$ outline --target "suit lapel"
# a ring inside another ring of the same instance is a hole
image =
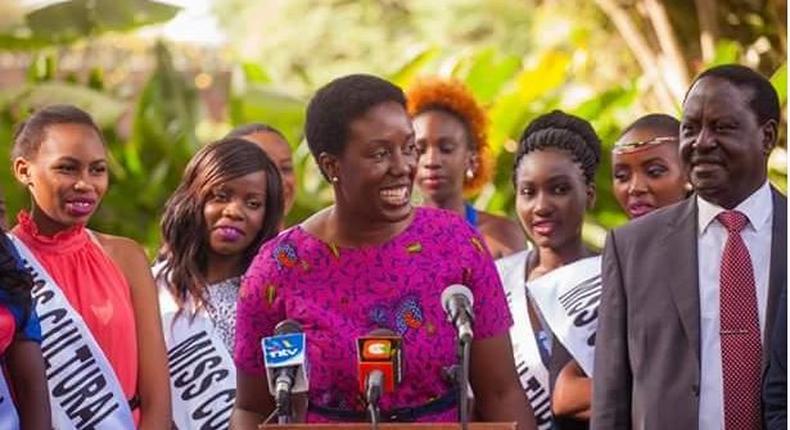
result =
[[[766,327],[764,332],[763,349],[763,360],[765,365],[770,351],[771,339],[782,288],[786,285],[787,271],[787,203],[786,198],[772,187],[773,216],[772,225],[771,253],[768,296],[766,314]]]
[[[680,203],[676,212],[678,216],[669,222],[662,239],[663,253],[663,263],[666,267],[664,284],[668,286],[669,292],[676,307],[691,350],[695,353],[698,363],[700,358],[700,305],[698,281],[697,232],[697,207],[696,200],[693,196]]]

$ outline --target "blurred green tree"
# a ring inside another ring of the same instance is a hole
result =
[[[599,198],[584,227],[585,240],[600,247],[606,230],[626,220],[611,195],[610,147],[624,126],[644,113],[660,111],[678,115],[683,94],[693,75],[715,63],[741,62],[770,75],[786,104],[786,3],[781,0],[696,0],[692,2],[680,0],[492,0],[485,2],[470,0],[270,0],[266,1],[216,0],[215,11],[230,38],[232,71],[227,108],[229,124],[219,125],[215,131],[248,122],[266,122],[282,130],[293,146],[300,189],[288,222],[295,223],[331,202],[331,190],[318,172],[301,134],[305,104],[313,90],[337,75],[365,71],[385,76],[404,87],[419,75],[453,76],[465,81],[488,110],[491,121],[490,137],[499,168],[493,181],[474,199],[476,206],[512,216],[514,201],[509,181],[516,138],[531,119],[551,109],[562,109],[590,120],[605,144],[604,159],[597,178]],[[26,86],[0,89],[0,151],[9,152],[11,127],[36,106],[57,102],[75,103],[94,114],[108,136],[113,184],[93,223],[100,229],[133,237],[153,251],[158,243],[158,221],[166,199],[178,183],[185,164],[201,143],[196,133],[205,120],[192,79],[175,67],[170,49],[161,43],[154,48],[155,67],[142,90],[129,96],[106,82],[111,70],[93,67],[87,79],[59,74],[58,55],[68,44],[87,43],[86,58],[101,36],[171,19],[179,9],[151,0],[71,0],[29,10],[18,7],[0,7],[0,51],[28,50],[34,53]],[[783,132],[781,146],[771,155],[771,179],[786,190],[786,136]],[[11,214],[27,204],[21,189],[9,185],[7,192]],[[0,169],[2,184],[14,183],[8,169]],[[119,123],[131,124],[129,133],[117,133]]]
[[[627,221],[611,194],[611,173],[609,151],[621,129],[642,114],[659,111],[679,115],[680,103],[693,75],[713,64],[736,62],[747,64],[770,76],[786,102],[786,3],[781,1],[646,0],[546,1],[500,0],[485,2],[457,0],[416,1],[275,0],[266,2],[219,0],[216,4],[217,13],[228,32],[238,57],[255,67],[267,80],[254,83],[255,87],[290,92],[295,100],[306,100],[314,88],[339,75],[364,71],[385,76],[405,87],[418,75],[454,76],[464,81],[487,107],[491,121],[490,137],[499,168],[493,182],[474,199],[477,207],[512,215],[514,203],[510,181],[514,140],[533,117],[552,109],[562,109],[589,119],[605,143],[604,159],[597,178],[599,199],[584,228],[585,239],[594,246],[602,246],[606,230]],[[302,141],[295,140],[297,172],[302,184],[291,223],[329,203],[331,196]],[[781,189],[786,190],[785,134],[771,160],[771,178]],[[298,108],[286,121],[270,116],[232,116],[233,122],[262,121],[291,129],[300,119]],[[246,97],[243,91],[234,96],[238,103],[249,106],[270,106],[275,101],[262,97]],[[248,72],[237,74],[238,80],[250,80]]]

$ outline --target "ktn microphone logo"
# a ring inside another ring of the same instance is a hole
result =
[[[292,362],[301,362],[305,347],[305,337],[304,333],[291,333],[287,334],[269,337],[263,339],[263,345],[265,353],[265,361],[268,366],[288,365]]]

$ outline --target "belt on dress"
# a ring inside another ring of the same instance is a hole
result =
[[[388,411],[382,410],[380,416],[382,422],[413,422],[424,416],[437,413],[444,412],[450,409],[457,407],[457,399],[458,394],[457,390],[450,390],[445,394],[422,405],[413,407],[405,407],[393,409]],[[317,405],[311,402],[308,407],[308,411],[322,416],[335,421],[360,422],[366,422],[369,417],[368,412],[364,411],[350,410],[333,408]]]

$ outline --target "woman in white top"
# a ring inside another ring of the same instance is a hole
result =
[[[283,211],[282,185],[277,168],[264,152],[255,144],[240,138],[227,138],[205,146],[193,157],[186,169],[182,182],[167,202],[162,221],[162,250],[154,270],[160,290],[159,297],[170,368],[174,423],[181,430],[228,422],[235,397],[235,369],[231,358],[234,342],[236,306],[241,277],[262,243],[277,234]]]
[[[564,350],[562,339],[558,339],[547,313],[552,308],[537,300],[539,289],[553,288],[552,283],[546,283],[553,271],[594,255],[582,242],[581,231],[585,211],[593,206],[595,198],[594,175],[600,160],[600,142],[589,122],[557,110],[539,117],[528,126],[521,137],[514,167],[513,180],[516,191],[516,209],[521,223],[534,248],[497,260],[497,266],[505,288],[514,322],[510,332],[522,386],[534,409],[539,429],[564,429],[587,428],[591,384],[588,378],[559,390],[553,381],[564,374],[581,370]]]

